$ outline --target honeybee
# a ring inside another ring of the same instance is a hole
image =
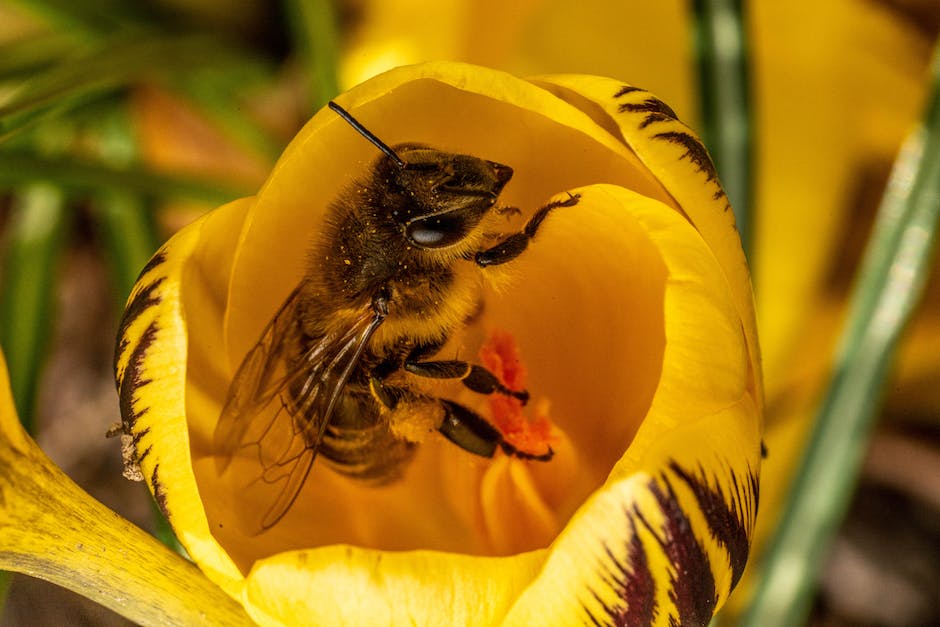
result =
[[[464,451],[490,458],[498,448],[517,458],[548,461],[553,450],[535,454],[518,450],[488,421],[469,407],[427,392],[420,379],[452,379],[478,394],[505,394],[527,402],[527,391],[509,389],[487,368],[458,359],[434,359],[452,335],[480,306],[478,293],[484,267],[508,263],[523,253],[547,216],[555,208],[577,204],[576,194],[537,209],[521,230],[492,242],[497,219],[512,208],[496,208],[499,195],[514,174],[510,166],[469,155],[451,153],[413,142],[388,147],[340,106],[331,101],[328,106],[383,153],[361,179],[346,188],[328,207],[324,228],[311,246],[305,275],[264,329],[256,345],[247,354],[233,378],[213,436],[219,472],[224,472],[239,449],[252,448],[259,462],[258,480],[275,498],[260,518],[260,532],[274,526],[291,508],[318,456],[343,475],[381,485],[399,478],[417,446],[401,427],[416,416],[432,416],[432,427]]]

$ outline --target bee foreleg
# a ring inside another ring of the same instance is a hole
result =
[[[522,254],[536,234],[539,227],[552,210],[559,207],[569,207],[575,205],[580,198],[579,194],[569,194],[567,199],[553,201],[542,207],[530,218],[521,231],[510,235],[494,246],[479,252],[475,256],[475,262],[482,267],[507,263]]]
[[[459,379],[469,390],[482,394],[489,394],[498,393],[514,397],[524,404],[528,401],[529,395],[527,391],[514,391],[503,385],[495,375],[484,367],[459,360],[417,361],[410,358],[404,362],[404,369],[408,372],[422,377],[440,379]]]

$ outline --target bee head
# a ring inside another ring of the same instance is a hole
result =
[[[419,248],[432,249],[449,247],[466,238],[479,224],[488,211],[494,206],[503,188],[514,173],[509,166],[468,155],[449,153],[416,144],[396,145],[396,151],[404,164],[400,167],[387,160],[386,173],[390,191],[400,196],[402,203],[394,203],[402,208],[394,217],[409,242]]]
[[[367,129],[350,114],[333,101],[328,106],[381,151],[385,156],[380,158],[373,171],[375,185],[391,196],[389,205],[392,220],[401,228],[405,239],[418,248],[431,249],[447,248],[464,240],[479,224],[514,173],[509,166],[468,155],[449,153],[418,144],[402,144],[391,148]]]

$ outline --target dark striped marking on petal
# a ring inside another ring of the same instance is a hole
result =
[[[118,380],[118,390],[119,404],[122,420],[121,427],[123,432],[132,438],[133,449],[125,449],[124,460],[125,470],[134,473],[134,469],[139,469],[140,464],[150,452],[149,448],[141,453],[138,447],[140,441],[149,431],[149,427],[135,432],[136,423],[147,411],[147,407],[136,409],[137,393],[140,389],[151,383],[152,379],[146,377],[143,364],[147,351],[154,341],[157,334],[157,326],[155,320],[147,328],[133,348],[123,372]],[[137,451],[136,455],[130,451]]]
[[[687,131],[667,131],[653,135],[653,138],[677,144],[685,150],[680,159],[688,158],[698,172],[705,174],[706,182],[714,183],[717,188],[713,193],[713,199],[718,200],[726,198],[726,194],[719,181],[717,171],[707,149],[698,137]],[[725,204],[725,211],[731,210],[730,203]]]
[[[618,627],[647,627],[653,624],[657,613],[656,590],[656,582],[649,567],[648,557],[636,530],[635,511],[632,515],[627,511],[627,518],[631,533],[626,562],[618,558],[607,546],[605,549],[609,562],[605,562],[606,574],[602,577],[608,585],[619,593],[624,602],[612,607],[606,605],[596,591],[591,592],[604,609],[606,615],[602,620],[585,607],[591,623],[598,626],[611,625]]]
[[[673,569],[670,575],[670,588],[669,596],[676,608],[678,617],[670,616],[670,626],[675,627],[706,627],[712,619],[718,600],[714,578],[707,553],[695,536],[689,518],[681,507],[671,483],[664,473],[663,478],[664,489],[658,482],[651,482],[650,489],[657,501],[665,519],[662,527],[657,531],[640,515],[640,519],[657,539]]]
[[[707,182],[718,182],[717,172],[705,146],[700,140],[689,132],[677,131],[668,131],[655,134],[653,138],[677,144],[686,150],[679,159],[688,158],[699,173],[705,173]]]
[[[747,472],[746,482],[741,484],[736,473],[732,472],[730,478],[731,494],[726,495],[721,487],[721,483],[716,477],[712,483],[706,478],[704,469],[700,467],[696,473],[688,472],[674,461],[670,465],[670,469],[692,490],[706,519],[713,539],[728,551],[732,570],[731,590],[736,586],[745,568],[750,548],[750,538],[756,519],[759,495],[759,486],[757,476],[751,471]]]
[[[150,433],[150,427],[148,426],[143,429],[136,431],[131,438],[131,442],[135,449],[137,448],[140,443],[140,441]]]
[[[681,506],[668,475],[664,472],[660,481],[650,480],[648,488],[655,499],[663,516],[663,522],[658,526],[653,524],[636,508],[626,512],[626,523],[630,531],[626,557],[621,560],[609,546],[604,547],[606,558],[602,561],[605,572],[601,577],[623,602],[613,606],[605,604],[602,597],[595,589],[590,592],[605,610],[602,616],[593,612],[583,603],[587,620],[590,624],[637,627],[650,627],[655,623],[659,610],[656,601],[657,582],[650,569],[650,558],[637,530],[641,524],[655,539],[671,566],[669,585],[669,597],[675,607],[676,616],[670,615],[669,624],[673,627],[707,627],[717,607],[718,595],[709,557],[705,548],[696,537],[689,518]]]
[[[646,91],[632,86],[623,86],[613,95],[617,101],[626,97],[628,102],[618,102],[618,111],[622,114],[645,114],[637,125],[640,130],[646,130],[650,125],[666,123],[672,124],[672,130],[665,130],[649,135],[650,139],[668,142],[680,146],[684,151],[679,159],[688,159],[697,171],[704,174],[707,182],[714,184],[716,188],[713,194],[714,201],[727,197],[719,181],[716,169],[704,144],[678,117],[671,107]],[[730,210],[730,204],[726,204],[725,211]],[[637,97],[645,97],[639,101]]]
[[[615,98],[619,98],[632,93],[641,92],[646,92],[646,90],[635,86],[629,85],[623,85],[614,95]]]
[[[154,465],[151,475],[151,483],[153,495],[156,503],[158,507],[166,519],[169,520],[171,516],[167,503],[167,497],[166,490],[159,476],[159,471],[160,463]]]
[[[131,460],[125,460],[136,464],[139,466],[152,450],[152,445],[148,446],[145,450],[140,451],[140,441],[150,433],[150,428],[149,426],[143,429],[135,431],[131,439],[132,450],[134,451],[134,458]],[[143,415],[144,411],[139,414]]]
[[[146,282],[146,276],[166,261],[166,252],[162,249],[154,255],[142,270],[137,284],[121,319],[114,357],[114,368],[122,420],[121,428],[124,434],[131,436],[132,450],[137,452],[132,458],[125,454],[125,464],[129,467],[137,467],[150,452],[150,447],[141,452],[139,448],[141,441],[149,432],[149,428],[138,429],[137,423],[149,408],[139,406],[139,391],[153,381],[148,375],[144,362],[149,349],[156,339],[158,328],[156,320],[152,320],[139,334],[130,330],[142,316],[162,301],[159,291],[165,279],[163,275]]]
[[[139,274],[133,297],[126,307],[121,319],[118,334],[118,343],[116,343],[113,366],[115,375],[119,387],[122,374],[119,370],[120,357],[127,351],[131,340],[128,336],[128,330],[139,317],[151,307],[160,303],[160,297],[156,293],[164,280],[162,276],[155,279],[143,287],[137,288],[144,277],[166,261],[166,250],[159,250],[147,263]]]
[[[651,96],[640,103],[623,103],[618,106],[621,113],[628,112],[640,113],[648,113],[639,127],[643,129],[657,122],[674,121],[678,119],[674,111],[665,103],[657,98]]]
[[[632,86],[623,86],[615,93],[614,98],[619,99],[628,95],[641,93],[646,94],[645,100],[638,102],[624,102],[619,104],[618,109],[620,113],[644,113],[648,114],[638,128],[642,129],[657,122],[678,121],[678,116],[671,107],[645,90]]]
[[[151,383],[152,379],[146,377],[143,361],[149,348],[155,340],[158,328],[155,320],[146,329],[133,348],[123,372],[118,381],[118,391],[123,430],[127,435],[135,436],[134,428],[138,419],[146,413],[147,407],[135,409],[135,403],[137,399],[137,392],[143,387]]]
[[[160,248],[148,261],[142,269],[138,276],[138,280],[154,269],[161,265],[166,261],[167,255],[165,248]]]
[[[137,453],[136,459],[136,463],[139,465],[148,457],[152,450],[153,446],[149,445],[146,449]]]
[[[131,343],[131,339],[128,332],[133,323],[146,311],[151,307],[160,303],[160,296],[155,294],[164,280],[164,277],[159,277],[139,290],[127,306],[122,317],[119,327],[118,342],[115,349],[114,364],[115,377],[119,380],[123,374],[119,371],[120,357],[127,351]]]

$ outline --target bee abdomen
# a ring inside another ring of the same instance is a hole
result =
[[[417,445],[395,435],[391,430],[387,418],[380,410],[373,397],[367,393],[347,392],[342,399],[330,424],[327,428],[320,446],[320,454],[329,461],[336,471],[349,477],[381,484],[388,483],[400,478],[408,462],[413,457]]]

